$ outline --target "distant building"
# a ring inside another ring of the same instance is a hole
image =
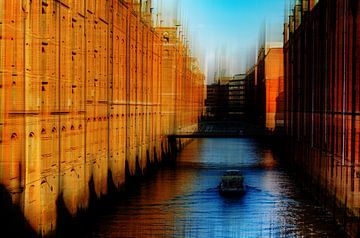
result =
[[[228,76],[223,76],[218,78],[216,79],[218,80],[216,80],[218,84],[223,85],[229,84],[229,83],[232,79],[232,77]]]
[[[229,97],[228,101],[229,105],[229,117],[236,118],[244,116],[246,111],[246,79],[245,81],[246,75],[244,74],[237,74],[233,76],[233,77],[229,82]]]
[[[251,121],[254,122],[258,117],[259,112],[256,110],[257,106],[257,95],[256,91],[257,85],[257,65],[255,65],[249,69],[246,73],[245,82],[245,108],[246,114],[247,112],[246,118]]]
[[[254,96],[254,83],[252,79],[248,78],[246,74],[237,74],[232,77],[219,77],[214,84],[207,86],[207,98],[205,102],[206,110],[206,115],[211,118],[216,119],[223,119],[227,118],[232,119],[242,119],[249,118],[250,114],[248,113],[253,109],[255,97]]]
[[[229,85],[227,84],[223,85],[219,83],[215,84],[209,85],[207,85],[207,97],[205,101],[206,111],[206,115],[208,118],[219,119],[223,119],[228,117],[228,107],[229,89]]]

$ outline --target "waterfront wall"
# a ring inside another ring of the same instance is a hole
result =
[[[292,139],[293,155],[292,160],[309,175],[313,183],[319,185],[328,196],[329,206],[339,220],[343,223],[348,234],[359,237],[360,197],[360,169],[359,165],[360,123],[360,96],[359,92],[360,84],[360,60],[358,56],[360,52],[360,39],[359,14],[360,2],[356,0],[321,0],[319,1],[303,1],[292,9],[294,14],[289,16],[289,22],[285,24],[284,62],[285,66],[285,126],[286,134]]]
[[[109,187],[120,189],[125,181],[125,175],[142,174],[149,163],[161,160],[163,155],[171,152],[166,135],[180,131],[193,131],[197,129],[197,122],[202,113],[203,107],[204,77],[194,59],[176,34],[170,47],[166,37],[151,25],[150,5],[140,5],[129,1],[107,0],[0,0],[0,182],[11,198],[12,204],[19,208],[28,224],[36,233],[44,235],[56,231],[60,202],[71,216],[75,216],[79,211],[88,209],[90,197],[98,198],[107,193]]]

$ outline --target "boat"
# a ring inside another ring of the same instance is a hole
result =
[[[223,175],[221,178],[221,181],[219,185],[219,191],[221,195],[234,195],[236,196],[241,195],[245,193],[244,178],[240,172],[239,170],[227,170]]]

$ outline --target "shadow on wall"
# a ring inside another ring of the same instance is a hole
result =
[[[123,196],[124,188],[125,184],[115,184],[112,171],[109,168],[107,176],[107,185],[106,194],[97,194],[95,186],[95,181],[93,176],[90,177],[87,186],[88,196],[87,205],[84,207],[78,207],[75,216],[68,208],[65,200],[64,195],[61,191],[56,199],[56,229],[43,235],[51,237],[80,237],[86,234],[89,224],[91,225],[94,220],[100,214],[111,207],[112,202],[116,201]],[[27,221],[24,215],[23,210],[19,205],[14,205],[12,199],[12,194],[5,186],[0,184],[0,237],[24,237],[28,238],[35,237],[39,237],[41,232],[34,229]],[[162,158],[161,162],[154,148],[154,160],[150,162],[150,151],[147,152],[147,164],[146,169],[141,169],[137,159],[136,173],[131,176],[126,160],[126,173],[127,177],[125,183],[128,183],[144,176],[149,175],[158,168],[162,164],[171,163],[173,158],[171,153],[176,154],[176,141],[167,141],[168,145],[162,151]]]
[[[28,223],[27,223],[23,213],[20,208],[12,203],[11,195],[4,185],[0,185],[0,237],[38,237],[36,231],[34,231]]]
[[[94,180],[92,176],[88,182],[89,196],[89,203],[88,208],[82,209],[78,209],[76,216],[73,216],[66,206],[62,192],[57,198],[56,203],[57,222],[56,227],[57,228],[54,233],[46,234],[46,236],[53,237],[75,237],[80,236],[82,232],[86,231],[86,227],[102,208],[99,202],[100,198],[96,194]],[[27,221],[20,207],[12,203],[11,195],[4,185],[0,185],[0,237],[26,237],[24,238],[41,237],[31,226]],[[120,191],[113,183],[109,189],[113,192]]]
[[[95,183],[92,175],[88,183],[89,195],[88,207],[83,209],[78,209],[75,216],[73,216],[67,207],[62,193],[58,197],[56,201],[57,214],[56,237],[79,237],[82,233],[86,231],[86,226],[91,223],[92,220],[96,215],[99,211],[99,202],[101,197],[97,196],[95,188]]]
[[[275,123],[275,133],[283,133],[284,131],[284,119],[285,121],[284,112],[284,108],[285,110],[284,103],[284,92],[280,92],[278,96],[276,98],[276,106]]]
[[[56,234],[49,234],[46,236],[65,237],[87,237],[88,228],[91,226],[98,216],[109,209],[112,209],[112,206],[119,197],[115,195],[122,195],[123,185],[119,187],[114,183],[112,173],[109,169],[108,172],[108,185],[106,194],[97,195],[94,178],[95,177],[91,176],[88,183],[89,198],[87,207],[82,209],[78,208],[75,216],[71,214],[64,200],[64,196],[61,192],[56,201],[57,215]]]

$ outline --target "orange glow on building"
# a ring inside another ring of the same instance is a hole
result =
[[[63,0],[24,0],[7,0],[0,2],[1,41],[0,48],[0,181],[11,195],[13,203],[22,208],[22,212],[33,229],[40,234],[47,234],[55,229],[57,221],[56,201],[62,200],[70,214],[74,216],[80,210],[87,208],[91,196],[101,197],[112,186],[119,189],[124,182],[126,171],[131,175],[144,172],[149,161],[160,160],[163,153],[169,153],[166,135],[182,130],[193,131],[197,129],[197,122],[203,111],[204,76],[184,45],[175,34],[172,39],[177,44],[170,50],[173,58],[169,62],[166,51],[169,46],[164,41],[163,35],[152,27],[149,3],[145,7],[128,1],[104,0],[75,1]],[[175,67],[174,71],[168,72],[170,67]]]
[[[283,128],[284,124],[284,79],[283,48],[271,44],[273,43],[264,43],[264,46],[260,49],[256,65],[249,70],[248,70],[246,78],[253,81],[254,89],[254,97],[256,108],[256,110],[252,112],[254,117],[259,123],[263,127],[270,131]]]
[[[283,57],[283,48],[270,48],[264,60],[265,62],[265,74],[264,81],[265,79],[266,99],[266,121],[265,125],[267,129],[272,130],[278,127],[284,127],[283,112],[284,108],[283,107],[284,78]]]

